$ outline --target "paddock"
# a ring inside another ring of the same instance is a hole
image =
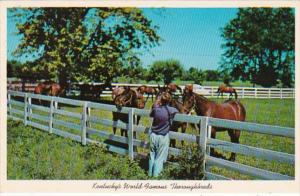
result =
[[[17,120],[23,121],[25,125],[32,126],[47,132],[72,139],[85,145],[92,143],[103,143],[107,146],[108,150],[120,154],[127,155],[133,159],[139,154],[147,152],[148,147],[147,134],[149,134],[149,125],[144,124],[138,125],[134,125],[134,116],[138,115],[145,118],[149,118],[149,110],[134,109],[124,107],[119,112],[115,106],[107,104],[63,98],[40,95],[14,91],[8,91],[8,117]],[[292,144],[294,143],[295,132],[294,128],[268,125],[246,122],[240,122],[189,115],[177,114],[174,120],[184,122],[192,123],[200,125],[200,134],[179,133],[171,132],[170,137],[179,141],[183,140],[190,143],[198,143],[206,153],[205,158],[205,173],[207,179],[226,180],[230,180],[230,177],[221,175],[216,171],[215,167],[240,173],[249,176],[253,179],[278,180],[290,180],[294,179],[294,171],[287,175],[281,171],[273,171],[237,162],[233,162],[209,156],[209,151],[210,147],[229,152],[236,152],[239,156],[253,157],[258,160],[273,163],[283,164],[291,170],[295,170],[295,157],[294,152],[282,152],[279,150],[272,150],[241,144],[234,144],[227,141],[216,139],[210,139],[209,134],[211,126],[235,129],[239,129],[250,134],[258,134],[286,139]],[[99,111],[118,112],[129,114],[129,123],[126,124],[119,121],[115,122],[103,116],[98,116],[94,114]],[[113,134],[107,131],[105,127],[112,127],[123,128],[128,131],[128,138]],[[40,106],[33,103],[37,98],[48,102],[49,106]],[[120,147],[112,143],[108,144],[103,142],[104,138],[111,140],[111,141],[124,144],[125,148]],[[169,154],[177,156],[180,152],[180,147],[176,148],[170,148]],[[58,106],[67,105],[71,108],[77,108],[76,111],[68,111]],[[70,120],[65,120],[60,116],[66,116]]]

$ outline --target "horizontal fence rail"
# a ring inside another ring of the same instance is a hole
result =
[[[271,99],[276,98],[278,99],[295,98],[295,88],[267,88],[245,87],[233,87],[236,91],[239,98],[259,98],[266,99],[270,98]],[[194,91],[209,97],[214,98],[220,97],[217,92],[219,87],[217,86],[203,86],[203,88]],[[140,84],[118,83],[111,83],[112,87],[121,86],[129,86],[134,88],[138,88],[140,86],[145,85],[158,88],[158,84]],[[8,83],[6,87],[10,90],[15,90],[22,91],[22,83]],[[25,83],[25,92],[33,92],[35,87],[37,86],[37,83]],[[72,84],[71,92],[80,94],[80,90],[77,86],[85,83],[79,83],[77,84]],[[100,97],[110,97],[112,92],[108,88],[101,93]],[[88,83],[92,85],[96,86],[104,83]],[[224,93],[225,98],[229,97],[229,94]],[[183,89],[185,86],[179,86]]]
[[[149,149],[149,142],[144,140],[137,139],[136,135],[142,133],[149,134],[150,127],[134,124],[134,117],[136,115],[149,118],[150,110],[123,107],[122,109],[118,109],[113,105],[55,97],[34,94],[15,91],[8,91],[7,98],[8,117],[14,120],[22,120],[25,124],[42,130],[51,133],[80,142],[84,145],[91,143],[101,144],[106,146],[108,150],[119,154],[128,155],[133,159],[137,154],[136,147]],[[208,117],[180,114],[176,114],[174,121],[198,124],[200,128],[200,135],[195,135],[177,132],[170,132],[170,138],[191,143],[198,143],[206,154],[205,157],[204,171],[207,179],[216,180],[231,180],[224,176],[211,172],[209,168],[215,166],[239,172],[259,179],[276,180],[291,180],[295,178],[293,177],[235,162],[228,161],[209,156],[210,148],[214,148],[257,158],[268,161],[274,161],[295,166],[295,155],[241,144],[233,143],[221,140],[211,138],[210,133],[211,127],[220,127],[230,129],[235,129],[249,132],[289,138],[294,140],[295,136],[295,132],[294,128],[274,126],[268,125],[219,119]],[[95,109],[128,114],[128,124],[121,121],[115,121],[92,115],[90,111]],[[127,130],[128,137],[113,134],[104,129],[100,130],[91,125],[90,123]],[[92,135],[120,143],[126,146],[125,148],[106,143],[91,138]],[[59,107],[59,105],[67,105],[80,108],[82,113],[67,111]],[[170,155],[180,155],[181,149],[175,148],[169,148]],[[60,115],[72,118],[72,122],[66,121],[59,118]],[[48,103],[42,106],[32,102],[41,100]],[[74,130],[71,132],[62,129]],[[38,111],[43,113],[35,113]]]

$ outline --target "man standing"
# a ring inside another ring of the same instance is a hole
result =
[[[169,106],[171,99],[171,94],[164,92],[161,96],[157,98],[152,108],[150,115],[150,117],[153,117],[153,121],[151,129],[150,138],[150,151],[149,168],[148,175],[150,176],[157,177],[163,169],[163,165],[166,161],[168,156],[169,144],[170,142],[169,133],[173,118],[178,111],[176,108]]]

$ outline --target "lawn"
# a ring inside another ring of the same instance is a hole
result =
[[[242,99],[241,102],[245,106],[247,113],[246,121],[274,125],[290,127],[294,127],[295,122],[294,111],[294,100],[290,99]],[[294,153],[294,140],[275,136],[270,136],[242,131],[240,139],[241,144],[249,145],[289,153]],[[247,157],[242,155],[237,155],[237,162],[285,174],[294,176],[294,166],[273,162],[265,161],[251,157]],[[23,149],[22,144],[23,145],[22,137],[17,137],[19,143],[15,144],[16,140],[9,140],[8,146],[8,159],[10,164],[15,165],[14,162],[17,156],[14,150],[10,151],[9,150],[13,146]],[[21,175],[19,176],[13,174],[23,172],[21,170],[28,167],[23,167],[27,159],[25,156],[15,169],[15,172],[12,168],[8,170],[11,179],[26,179],[35,178],[32,176]],[[238,173],[215,167],[213,167],[211,171],[236,179],[252,179],[251,177],[242,175]],[[101,111],[94,109],[91,110],[91,115],[106,119],[112,119],[112,114],[108,111]],[[28,142],[34,142],[33,146],[36,146],[36,151],[40,151],[45,148],[45,154],[49,154],[46,149],[51,149],[51,145],[42,143],[41,145],[35,144],[37,141],[27,141],[25,136],[24,140]],[[49,175],[61,179],[79,179],[72,174],[57,174],[50,175],[51,171]],[[99,130],[105,130],[108,132],[112,133],[112,128],[107,126],[96,124],[95,123],[90,126]],[[74,119],[56,114],[55,118],[79,124],[79,120]],[[83,110],[78,107],[62,106],[62,109],[79,113]],[[217,133],[217,139],[220,139],[229,141],[229,135],[225,132]],[[58,153],[68,145],[63,143],[66,139],[60,139],[61,141],[55,145],[61,146],[62,147],[55,150],[58,151],[52,153]],[[142,116],[140,124],[146,126],[150,126],[151,123],[149,118],[143,117]],[[63,159],[62,164],[67,165],[74,161],[62,156],[59,158]],[[77,157],[81,157],[84,149],[73,152]],[[189,127],[187,133],[198,135],[197,131]],[[62,129],[79,135],[80,133],[74,130],[70,130],[60,126],[58,127]],[[147,135],[141,133],[137,138],[144,140],[148,139]],[[146,105],[147,110],[151,107],[152,103],[150,98]],[[103,141],[106,138],[101,138],[94,136],[91,138]],[[141,153],[147,153],[147,149],[137,149]],[[10,126],[8,129],[8,136],[14,126]],[[137,175],[137,178],[144,179],[143,175]],[[218,102],[224,101],[220,99],[214,99]],[[129,179],[130,177],[125,174],[123,176]],[[83,179],[85,178],[83,174],[79,177]],[[176,143],[180,148],[180,141]],[[55,163],[59,169],[59,163]],[[42,135],[47,133],[39,132]],[[84,167],[79,164],[77,167]],[[20,132],[23,128],[18,128]],[[81,148],[79,143],[77,148]],[[67,152],[66,154],[70,154],[72,152]],[[229,153],[224,153],[228,156],[229,156]],[[68,170],[68,168],[64,168],[63,170]],[[44,163],[48,164],[49,160]],[[39,114],[43,114],[43,112],[39,112]],[[50,136],[54,138],[58,136]],[[117,159],[121,159],[119,155]],[[35,153],[32,153],[33,158]],[[46,124],[48,122],[41,122]],[[34,114],[37,111],[33,111]],[[119,130],[117,133],[120,134]]]

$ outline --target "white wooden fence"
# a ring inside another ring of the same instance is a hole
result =
[[[128,148],[122,148],[109,144],[105,144],[108,150],[114,152],[121,154],[128,154],[132,159],[137,153],[134,147],[149,148],[148,141],[137,139],[136,135],[143,133],[149,134],[149,127],[134,124],[134,115],[144,116],[149,118],[150,111],[146,110],[124,107],[120,110],[112,105],[49,96],[39,95],[14,91],[8,91],[8,117],[17,120],[22,120],[24,124],[35,127],[44,131],[74,140],[80,142],[84,145],[88,143],[98,143],[100,142],[90,138],[91,135],[96,135],[102,137],[106,137],[114,141],[129,145]],[[198,143],[206,153],[205,158],[205,174],[208,179],[229,180],[229,178],[210,172],[210,166],[216,166],[239,172],[259,179],[276,180],[293,180],[294,177],[238,163],[216,158],[209,155],[209,148],[212,147],[226,151],[233,152],[269,161],[273,161],[287,163],[294,168],[295,162],[295,155],[286,153],[248,146],[210,138],[210,131],[212,126],[243,130],[248,132],[279,136],[290,138],[294,139],[295,135],[294,128],[283,127],[252,123],[234,121],[191,115],[177,114],[174,120],[176,121],[200,124],[200,137],[195,135],[176,132],[170,132],[170,138],[187,142]],[[91,109],[97,109],[128,114],[128,124],[120,121],[115,121],[91,115]],[[107,131],[97,129],[89,124],[93,123],[125,129],[128,131],[128,138],[112,134]],[[64,104],[82,108],[81,113],[68,111],[57,108],[58,104]],[[67,116],[78,120],[78,123],[64,121],[56,117],[57,114]],[[49,107],[33,104],[33,100],[40,99],[50,102]],[[178,155],[181,150],[177,148],[170,148],[169,153],[173,155]],[[67,128],[67,130],[75,130],[76,134],[70,132],[59,128],[56,126],[62,126]],[[38,111],[43,111],[46,115],[39,114]],[[32,121],[38,119],[41,123]]]

